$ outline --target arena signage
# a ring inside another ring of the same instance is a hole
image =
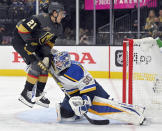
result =
[[[138,0],[114,0],[114,8],[117,9],[129,9],[137,7],[138,3]],[[110,9],[110,4],[111,0],[96,0],[96,9],[99,10],[106,9]],[[145,6],[152,7],[156,7],[157,5],[157,0],[139,0],[140,4],[140,7]],[[95,0],[85,0],[85,10],[93,10],[93,1]]]
[[[74,52],[70,52],[71,58],[72,56],[74,60],[77,61],[78,61],[83,64],[86,62],[84,61],[88,61],[88,64],[96,64],[96,63],[93,58],[91,54],[89,53],[91,52],[82,52],[82,53],[79,57],[79,54]],[[16,63],[24,62],[21,56],[16,52],[12,52],[14,57],[13,56],[13,61],[11,62]]]

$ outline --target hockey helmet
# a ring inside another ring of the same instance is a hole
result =
[[[48,13],[51,14],[54,12],[52,11],[58,11],[56,12],[64,11],[64,6],[61,4],[57,2],[51,2],[49,5],[48,9]]]
[[[57,74],[69,67],[70,67],[71,63],[71,61],[70,54],[66,51],[58,52],[60,51],[56,52],[57,53],[53,54],[53,58],[54,68]]]
[[[48,12],[49,3],[45,2],[46,3],[41,3],[40,6],[41,10],[45,13],[49,13]]]

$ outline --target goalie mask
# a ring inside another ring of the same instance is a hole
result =
[[[53,61],[55,70],[57,74],[64,70],[65,69],[69,67],[70,67],[71,63],[71,61],[69,53],[65,51],[61,52],[56,52],[53,56]]]

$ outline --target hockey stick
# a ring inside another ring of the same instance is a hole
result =
[[[109,120],[95,120],[88,117],[86,113],[83,114],[86,119],[92,124],[97,125],[105,125],[109,124]],[[42,61],[39,61],[46,69],[50,75],[51,75],[54,80],[55,82],[56,80],[56,84],[58,80],[46,66]],[[61,88],[66,95],[70,98],[71,96],[66,92],[65,88]],[[52,64],[52,66],[53,66],[53,65]]]

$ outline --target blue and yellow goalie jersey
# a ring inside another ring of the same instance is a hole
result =
[[[71,95],[75,93],[79,93],[81,94],[89,92],[96,90],[96,84],[94,79],[88,71],[84,69],[84,68],[79,62],[73,61],[72,62],[71,66],[60,73],[58,74],[55,73],[54,68],[51,67],[50,69],[53,74],[56,78],[57,83],[60,87],[65,89],[68,94]]]

